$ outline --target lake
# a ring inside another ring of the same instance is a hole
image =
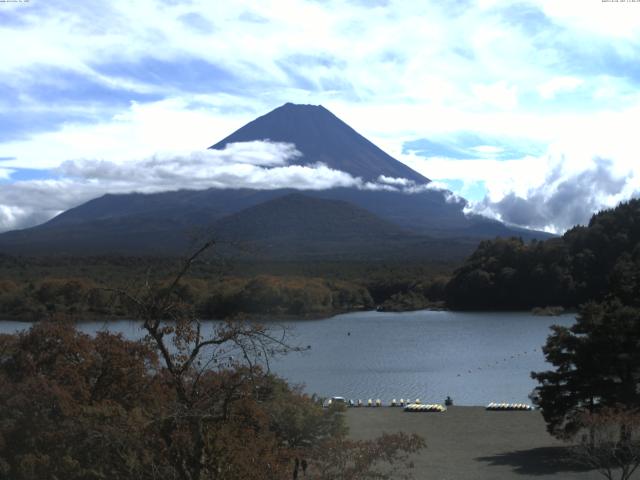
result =
[[[424,402],[442,402],[448,394],[459,405],[485,405],[490,402],[529,402],[528,395],[537,384],[530,378],[530,372],[548,369],[541,350],[553,323],[569,327],[575,320],[573,314],[556,317],[541,317],[519,312],[481,312],[418,311],[402,313],[376,312],[361,312],[345,314],[326,319],[272,323],[275,329],[282,326],[288,329],[292,343],[312,346],[308,352],[288,355],[272,362],[272,370],[292,382],[305,384],[306,391],[324,396],[338,395],[353,399],[381,399],[387,403],[393,398],[419,398]],[[127,338],[135,339],[143,336],[138,322],[118,321],[106,324],[102,322],[87,322],[78,326],[83,332],[92,333],[107,328],[124,333]],[[8,333],[29,327],[24,322],[0,322],[0,332]]]

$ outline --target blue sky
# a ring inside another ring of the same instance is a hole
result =
[[[309,186],[357,182],[333,171],[287,171],[279,156],[270,166],[252,166],[229,155],[211,160],[218,170],[203,176],[185,170],[185,159],[201,158],[202,150],[257,116],[287,102],[322,104],[398,159],[472,202],[468,209],[516,224],[560,232],[576,223],[586,222],[591,212],[637,195],[640,189],[638,117],[640,113],[640,3],[593,0],[358,1],[354,0],[206,1],[113,0],[109,1],[34,0],[0,4],[0,231],[32,225],[104,192],[153,191],[171,187],[162,179],[169,169],[178,186],[198,188],[220,184],[223,178],[245,179],[248,186],[278,184],[307,174]],[[255,145],[257,157],[287,150],[273,145]]]

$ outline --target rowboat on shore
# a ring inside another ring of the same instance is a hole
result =
[[[521,403],[500,403],[492,402],[487,405],[486,410],[493,411],[529,411],[534,409],[530,405]]]
[[[448,410],[443,405],[437,404],[430,404],[415,403],[411,404],[408,404],[404,409],[405,412],[429,412],[442,413]]]

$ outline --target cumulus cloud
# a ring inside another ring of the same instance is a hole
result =
[[[419,184],[410,179],[380,175],[376,182],[368,182],[359,188],[374,190],[398,191],[407,194],[415,194],[427,191],[435,191],[441,193],[446,202],[458,204],[464,206],[468,203],[464,199],[450,191],[447,185],[443,182],[431,181],[425,184]]]
[[[549,100],[554,98],[558,93],[567,92],[571,92],[573,91],[584,83],[582,79],[565,75],[564,77],[555,77],[538,86],[538,92],[543,99]]]
[[[79,186],[68,180],[47,180],[43,181],[30,181],[18,182],[3,186],[0,190],[0,232],[22,228],[39,224],[46,221],[67,209],[91,198],[100,193],[100,189],[90,185]]]
[[[416,183],[406,178],[392,177],[381,175],[377,179],[379,183],[398,186],[407,186]]]
[[[331,169],[322,164],[307,166],[289,165],[302,154],[291,144],[265,141],[230,143],[224,150],[209,150],[178,154],[161,153],[141,160],[122,163],[106,160],[66,160],[55,170],[59,178],[53,179],[18,181],[3,185],[0,191],[0,231],[28,227],[45,221],[67,209],[106,193],[155,192],[181,189],[232,188],[252,188],[256,189],[279,188],[322,189],[340,186],[361,186],[362,181],[343,172]]]
[[[512,152],[525,152],[530,148],[533,154],[508,158],[471,157],[468,149],[459,157],[441,156],[422,156],[430,152],[440,153],[459,152],[466,146],[464,137],[459,138],[446,148],[439,149],[433,142],[420,152],[420,141],[412,145],[418,150],[403,154],[403,161],[421,173],[446,184],[454,191],[470,200],[468,211],[484,214],[516,225],[559,233],[577,224],[584,224],[595,211],[611,207],[640,193],[640,163],[637,156],[640,151],[640,138],[633,133],[631,118],[639,113],[636,106],[596,118],[577,120],[573,116],[564,118],[564,125],[560,123],[561,116],[550,123],[563,132],[558,141],[550,143],[542,152],[538,153],[539,144],[525,139],[521,144],[517,139]]]
[[[493,200],[487,195],[483,200],[470,205],[468,211],[492,217],[510,224],[557,233],[562,233],[570,227],[580,224],[586,224],[593,213],[604,208],[613,206],[622,200],[640,192],[636,188],[633,171],[620,176],[615,174],[610,160],[595,158],[581,171],[567,172],[562,162],[557,162],[542,182],[521,193],[510,191],[497,200]]]
[[[157,154],[150,158],[135,162],[119,163],[103,160],[67,160],[56,169],[62,176],[90,180],[118,181],[127,182],[134,181],[141,185],[146,185],[151,188],[166,187],[172,182],[178,185],[185,181],[214,181],[221,174],[229,174],[236,170],[242,174],[251,182],[251,172],[258,171],[264,167],[277,167],[285,165],[302,155],[293,145],[288,143],[264,141],[229,143],[224,150],[209,150],[192,152],[181,155],[174,155],[167,153]]]
[[[293,144],[267,141],[253,141],[228,144],[224,150],[197,151],[182,155],[158,154],[143,160],[119,164],[111,161],[97,160],[64,161],[57,170],[62,177],[83,184],[98,184],[107,191],[116,192],[137,191],[154,192],[187,188],[192,189],[215,188],[245,188],[262,189],[295,188],[313,190],[342,186],[358,186],[363,181],[320,163],[308,166],[290,165],[289,162],[301,156]]]
[[[29,227],[44,222],[63,211],[106,193],[127,193],[134,192],[151,193],[182,189],[235,188],[266,189],[292,188],[300,190],[321,190],[340,187],[349,187],[370,190],[382,190],[401,191],[409,194],[435,188],[431,185],[423,186],[406,179],[381,176],[377,182],[366,182],[345,172],[333,169],[324,164],[301,165],[291,164],[302,155],[293,144],[266,140],[228,144],[224,150],[208,150],[191,152],[179,155],[164,153],[140,160],[122,163],[106,160],[94,160],[86,159],[65,161],[55,170],[58,178],[53,179],[18,181],[4,185],[0,191],[0,231]],[[451,192],[442,192],[447,196]]]

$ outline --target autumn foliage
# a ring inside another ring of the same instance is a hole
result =
[[[377,464],[390,459],[400,460],[423,445],[422,439],[397,435],[370,442],[348,442],[340,410],[323,408],[304,394],[258,368],[240,367],[203,370],[197,380],[198,391],[189,391],[187,400],[181,399],[171,374],[148,343],[127,341],[119,335],[101,332],[94,337],[79,332],[69,323],[47,320],[16,336],[0,336],[0,478],[23,479],[197,479],[269,479],[291,478],[295,460],[304,458],[309,465],[308,478],[366,478]]]

